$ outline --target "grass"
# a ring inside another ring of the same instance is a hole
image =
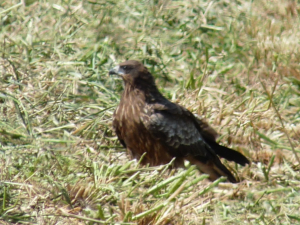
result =
[[[299,222],[300,184],[299,168],[300,136],[300,91],[299,6],[296,1],[227,1],[223,0],[215,1],[192,0],[186,1],[163,1],[157,0],[139,1],[109,0],[71,1],[13,0],[0,3],[0,165],[0,224],[246,224],[295,224]],[[112,114],[118,103],[123,83],[106,75],[110,67],[126,59],[137,59],[143,61],[154,75],[161,91],[171,100],[204,117],[220,134],[220,142],[243,153],[252,160],[252,166],[244,168],[224,161],[240,178],[242,182],[238,184],[223,183],[223,178],[210,184],[192,165],[184,169],[170,170],[168,165],[156,167],[141,167],[138,162],[130,160],[118,142],[111,126]]]

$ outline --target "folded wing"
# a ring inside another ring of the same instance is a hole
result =
[[[199,129],[196,119],[193,114],[186,109],[174,103],[169,102],[166,104],[156,104],[150,105],[146,112],[142,115],[141,119],[144,125],[151,135],[155,137],[160,143],[164,145],[169,153],[174,157],[181,157],[185,158],[194,164],[196,164],[201,171],[209,174],[211,180],[214,180],[221,176],[227,176],[230,182],[236,182],[236,180],[229,170],[223,165],[214,151],[206,142]]]

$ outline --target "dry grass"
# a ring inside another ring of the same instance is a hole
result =
[[[300,36],[299,5],[294,1],[204,1],[200,0],[178,1],[151,0],[142,2],[117,0],[63,1],[13,0],[0,3],[0,54],[0,214],[1,224],[92,224],[97,223],[112,224],[299,224],[300,184],[299,168],[300,136],[300,55],[299,42]],[[222,143],[242,152],[252,160],[252,166],[244,168],[226,162],[239,176],[242,182],[238,184],[221,183],[222,179],[210,184],[192,165],[185,169],[169,170],[167,165],[159,167],[140,167],[137,162],[129,160],[111,129],[111,117],[122,90],[121,81],[108,78],[107,71],[113,64],[129,58],[142,60],[154,74],[161,91],[169,98],[204,116],[213,127],[221,134],[220,139]]]

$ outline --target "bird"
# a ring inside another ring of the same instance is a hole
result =
[[[155,83],[155,79],[149,71],[140,61],[132,60],[127,60],[109,70],[109,75],[117,75],[122,78],[124,85],[124,90],[121,96],[119,104],[114,112],[112,126],[120,142],[131,156],[131,157],[141,161],[141,164],[153,166],[163,165],[168,163],[174,158],[173,167],[184,167],[184,161],[188,160],[190,164],[195,165],[201,172],[209,175],[208,180],[214,181],[222,176],[227,177],[227,181],[234,183],[239,181],[221,161],[220,157],[237,163],[243,166],[251,163],[242,153],[218,144],[216,140],[218,136],[217,132],[205,121],[194,114],[184,107],[170,101],[160,93]]]

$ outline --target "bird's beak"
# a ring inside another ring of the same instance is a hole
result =
[[[115,67],[110,70],[109,71],[109,75],[117,75],[121,76],[125,73],[124,72],[120,67],[121,66],[117,66]]]

